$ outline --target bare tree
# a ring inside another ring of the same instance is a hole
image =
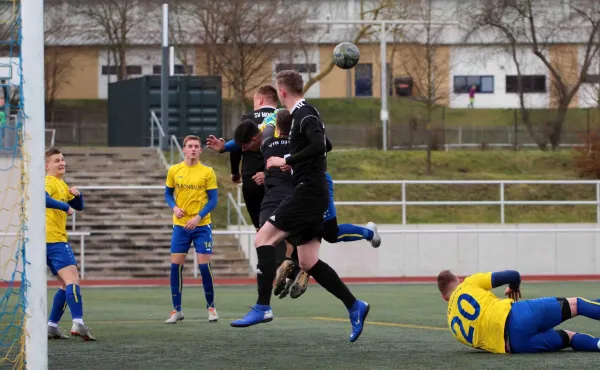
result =
[[[405,41],[410,43],[404,51],[401,60],[401,66],[413,79],[413,85],[415,89],[414,99],[423,104],[426,115],[425,125],[427,136],[426,172],[429,176],[432,172],[431,153],[434,144],[431,128],[433,112],[449,99],[449,86],[448,82],[449,64],[448,55],[443,55],[442,38],[447,26],[434,24],[432,14],[435,10],[430,4],[421,6],[417,18],[423,21],[422,26],[412,27],[403,31]]]
[[[79,31],[89,39],[96,42],[105,43],[108,49],[110,64],[116,66],[116,75],[118,81],[128,78],[127,65],[127,51],[134,40],[141,43],[154,35],[146,29],[142,30],[138,26],[147,19],[147,14],[155,10],[159,3],[149,0],[82,0],[73,3],[73,14],[79,17],[81,22]],[[143,27],[148,26],[147,21]]]
[[[599,32],[600,28],[600,8],[596,0],[582,0],[565,4],[567,11],[563,13],[555,7],[560,2],[552,2],[546,5],[532,0],[508,0],[504,1],[484,0],[479,7],[471,6],[471,17],[477,30],[482,31],[496,31],[501,37],[501,41],[508,44],[518,73],[518,90],[521,108],[521,119],[531,136],[535,137],[530,115],[525,106],[521,66],[518,59],[518,49],[525,44],[549,71],[551,87],[556,95],[557,114],[550,118],[546,124],[546,135],[553,149],[559,148],[563,125],[570,104],[583,82],[592,61],[598,53],[600,46]],[[572,58],[564,63],[560,63],[551,59],[548,55],[551,45],[560,42],[575,42],[582,43],[585,51],[579,67],[577,62],[578,55],[561,55],[561,59]],[[546,149],[545,140],[537,138],[540,149]],[[570,68],[563,68],[562,64],[572,64]]]
[[[389,10],[394,8],[396,1],[392,0],[378,0],[374,2],[365,0],[360,0],[360,9],[359,20],[375,20],[389,18],[385,16],[390,14]],[[324,78],[332,71],[335,65],[332,57],[316,76],[315,75],[306,82],[304,88],[304,92],[308,91],[310,87]],[[352,44],[357,44],[361,41],[367,39],[375,34],[376,30],[373,25],[361,25],[351,39]]]
[[[16,43],[18,32],[18,27],[20,26],[17,21],[17,13],[19,10],[18,5],[15,5],[12,1],[8,2],[5,1],[0,3],[0,19],[4,20],[0,24],[0,51],[4,54],[9,52],[10,48],[10,43]]]
[[[69,71],[71,70],[74,53],[68,48],[61,47],[54,44],[67,37],[72,30],[71,25],[68,21],[68,17],[62,4],[45,3],[44,16],[44,40],[46,45],[44,59],[45,106],[47,110],[52,111],[56,99],[64,87],[69,85]]]
[[[305,23],[308,10],[299,6],[298,2],[291,0],[264,0],[259,2],[255,1],[233,0],[216,2],[212,0],[196,0],[191,4],[193,9],[191,13],[202,27],[201,31],[205,44],[205,48],[210,55],[216,72],[220,74],[228,81],[233,92],[235,102],[232,117],[237,122],[244,106],[244,98],[249,93],[272,78],[272,61],[278,53],[278,45],[283,40],[289,40],[288,35],[297,31]]]

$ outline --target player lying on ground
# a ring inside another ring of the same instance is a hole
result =
[[[445,269],[437,277],[438,286],[443,298],[448,301],[448,323],[453,336],[460,342],[471,347],[495,353],[534,353],[558,351],[570,346],[577,351],[600,351],[600,339],[584,334],[554,328],[562,322],[579,315],[600,321],[600,302],[580,298],[564,298],[548,297],[516,302],[521,296],[520,286],[521,278],[517,271],[509,271],[478,273],[470,276],[462,281],[449,271]],[[508,285],[505,294],[508,299],[499,299],[489,290],[503,285]]]
[[[226,143],[223,138],[218,139],[211,134],[207,139],[207,147],[219,153],[229,152],[231,165],[231,178],[234,183],[240,183],[239,164],[243,157],[241,172],[242,192],[246,208],[249,215],[257,231],[260,228],[259,217],[262,201],[264,196],[264,188],[263,186],[265,174],[264,169],[264,159],[258,147],[253,150],[244,151],[231,140]],[[241,121],[250,120],[257,126],[262,122],[265,117],[274,112],[278,102],[277,91],[270,85],[264,85],[257,90],[253,97],[254,111],[248,113],[242,116]]]
[[[184,319],[181,303],[182,299],[183,273],[183,268],[188,251],[193,243],[197,256],[197,261],[201,276],[206,299],[209,323],[218,321],[218,315],[214,305],[214,295],[213,278],[210,265],[212,249],[211,211],[217,206],[218,192],[216,176],[213,169],[200,163],[199,156],[202,151],[200,137],[190,135],[185,138],[183,144],[184,161],[170,167],[167,175],[165,193],[165,200],[173,212],[173,232],[171,242],[171,267],[170,278],[173,310],[165,323],[172,324]]]
[[[277,208],[258,232],[255,239],[255,245],[258,258],[257,271],[258,299],[256,304],[244,318],[234,321],[230,324],[235,327],[244,327],[270,321],[274,318],[270,305],[271,293],[276,270],[274,245],[287,238],[298,250],[300,268],[310,274],[320,285],[343,302],[348,311],[352,328],[350,342],[356,341],[362,332],[370,307],[367,303],[356,299],[334,270],[318,257],[322,232],[323,217],[329,201],[327,183],[325,178],[326,166],[326,149],[325,128],[318,116],[317,110],[303,99],[303,81],[301,75],[294,71],[281,71],[276,76],[278,96],[283,105],[290,110],[292,121],[289,140],[291,154],[287,158],[271,157],[267,162],[267,169],[274,167],[285,168],[290,165],[293,169],[293,191]]]
[[[280,131],[289,132],[291,125],[291,116],[286,109],[279,109],[274,113],[269,115],[258,128],[253,127],[252,122],[245,121],[236,128],[234,139],[237,145],[241,146],[243,150],[253,150],[259,145],[266,162],[271,156],[284,157],[289,154],[289,140],[278,140]],[[369,222],[366,227],[349,224],[338,225],[334,200],[334,193],[333,182],[330,175],[326,173],[329,195],[328,207],[324,217],[324,229],[323,238],[330,243],[346,242],[364,239],[371,242],[371,245],[375,248],[379,247],[381,240],[375,223]],[[281,265],[276,272],[274,295],[284,298],[289,293],[291,298],[298,298],[306,289],[309,281],[309,277],[306,272],[301,271],[297,263],[297,255],[292,246],[288,245],[286,249],[286,260],[278,259],[277,265]],[[267,201],[265,196],[261,210],[261,225],[290,192],[293,187],[290,173],[275,169],[272,176],[277,176],[277,183],[271,186],[271,195]],[[327,152],[332,149],[331,143],[327,140]],[[266,171],[268,177],[270,171]],[[288,165],[287,170],[291,170]]]
[[[64,156],[58,148],[49,148],[45,154],[45,167],[47,174],[45,180],[46,204],[46,244],[47,264],[51,271],[61,285],[54,297],[48,323],[48,339],[69,339],[58,326],[58,324],[68,304],[72,316],[73,324],[70,332],[72,336],[78,336],[86,340],[97,340],[83,321],[83,307],[79,284],[80,280],[74,255],[71,247],[68,243],[68,238],[66,230],[67,224],[67,215],[71,215],[76,211],[82,211],[84,207],[83,195],[74,187],[69,188],[63,179],[66,166]]]

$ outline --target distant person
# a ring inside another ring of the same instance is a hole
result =
[[[477,87],[476,89],[476,85],[472,85],[469,89],[469,108],[474,108],[475,94]]]

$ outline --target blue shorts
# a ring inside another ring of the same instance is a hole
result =
[[[210,225],[198,226],[192,230],[186,230],[183,226],[173,225],[173,232],[171,242],[171,254],[187,254],[192,243],[192,241],[195,248],[196,253],[201,254],[212,254],[212,231],[210,223]]]
[[[66,242],[57,242],[53,243],[47,243],[46,247],[47,249],[46,253],[47,257],[47,265],[50,269],[53,276],[57,275],[59,270],[72,265],[76,266],[76,262],[71,246]]]
[[[552,352],[558,351],[565,348],[565,344],[562,337],[554,328],[562,322],[562,310],[560,302],[554,297],[542,298],[517,302],[512,304],[512,308],[507,320],[507,332],[509,339],[510,349],[511,353],[529,353]]]
[[[332,219],[336,217],[336,210],[334,202],[334,185],[331,177],[328,172],[327,174],[326,172],[326,180],[328,184],[329,198],[328,206],[326,211],[324,215],[324,221],[327,221]]]

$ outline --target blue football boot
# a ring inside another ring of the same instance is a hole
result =
[[[263,323],[269,322],[273,320],[273,314],[270,305],[262,305],[256,304],[243,318],[231,322],[231,326],[236,327],[246,327],[258,324]]]
[[[350,342],[355,342],[359,338],[362,333],[366,319],[370,309],[370,305],[364,301],[356,300],[352,307],[349,311],[349,317],[351,322],[352,328],[352,332],[349,339]]]

